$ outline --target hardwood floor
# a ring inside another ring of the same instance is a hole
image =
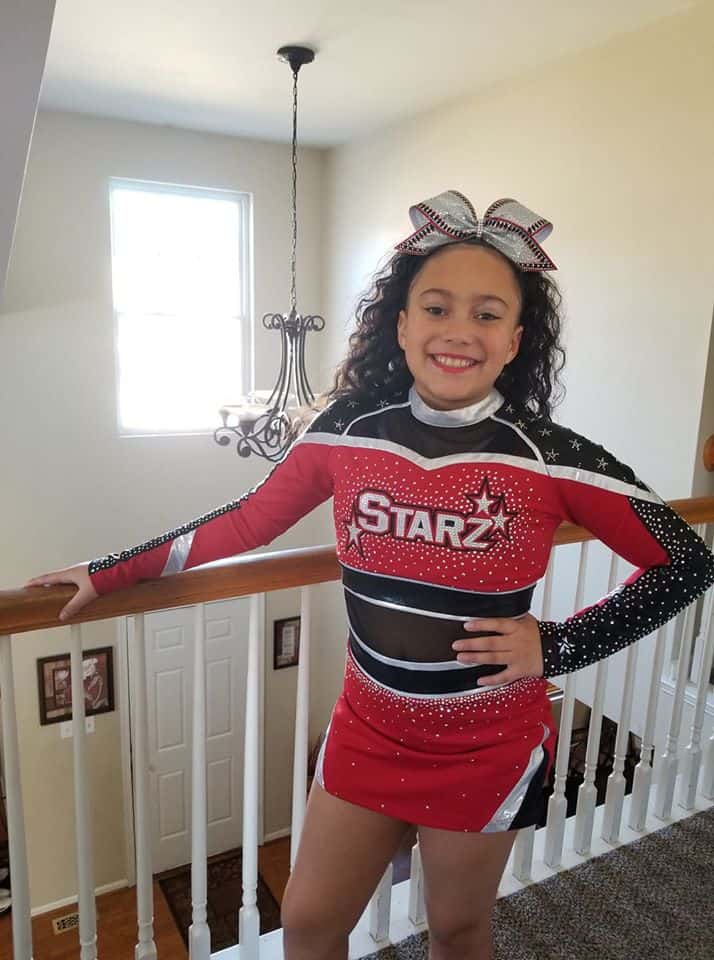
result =
[[[97,897],[98,955],[104,960],[132,960],[137,937],[136,906],[136,891],[131,887]],[[70,905],[36,917],[32,920],[33,960],[77,960],[79,946],[77,929],[57,934],[53,931],[52,920],[72,912],[74,908]],[[290,838],[286,837],[265,844],[258,849],[258,870],[277,902],[281,903],[289,876]],[[158,956],[170,960],[187,960],[188,954],[158,883],[154,882],[154,935]],[[10,912],[0,916],[0,959],[9,960],[13,956]],[[394,882],[407,878],[411,845],[414,838],[407,836],[395,860]]]
[[[127,888],[97,897],[97,917],[98,953],[102,960],[130,960],[133,956],[137,937],[135,888]],[[54,933],[51,920],[72,912],[73,907],[70,905],[36,917],[32,920],[33,960],[76,960],[79,954],[79,937],[76,929],[58,934]],[[189,956],[158,884],[154,882],[155,940],[159,957],[183,960]],[[12,958],[11,920],[8,912],[0,918],[0,958]]]
[[[136,893],[133,887],[105,894],[97,898],[98,955],[104,960],[132,960],[137,937]],[[77,960],[79,945],[78,933],[76,929],[58,934],[53,933],[52,920],[72,912],[74,906],[69,906],[35,917],[32,922],[33,960]],[[185,960],[188,954],[159,885],[154,882],[154,937],[159,957],[174,960]],[[280,904],[289,875],[290,838],[286,837],[266,844],[259,848],[259,871],[275,898]],[[10,911],[0,917],[0,959],[9,960],[12,956],[12,936]]]

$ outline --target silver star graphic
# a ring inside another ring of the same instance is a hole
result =
[[[347,405],[351,408],[354,408],[358,406],[357,402],[353,400],[349,400]]]
[[[356,521],[354,507],[353,507],[350,519],[349,521],[342,521],[348,532],[346,548],[348,551],[352,546],[356,546],[361,556],[362,554],[362,547],[360,537],[364,532],[359,526]]]
[[[603,458],[602,457],[597,460],[598,465],[601,469],[605,469],[607,466],[607,461]]]
[[[510,518],[503,512],[503,503],[499,507],[499,512],[493,516],[493,521],[495,529],[503,530],[507,529],[507,524]]]
[[[580,450],[582,445],[577,439],[574,439],[570,441],[570,443],[571,447],[575,450]]]
[[[549,436],[550,436],[552,431],[547,429],[544,429],[540,431],[540,435],[544,437]]]
[[[378,402],[378,407],[382,408],[388,406],[390,402],[386,400],[382,400]]]
[[[339,431],[343,429],[344,425],[344,421],[340,419],[334,422],[334,428]]]
[[[467,493],[466,495],[471,502],[477,505],[476,513],[484,513],[490,516],[490,510],[493,505],[497,505],[500,501],[500,497],[491,495],[489,487],[489,479],[486,475],[482,481],[478,493],[474,494]]]
[[[473,501],[477,504],[477,513],[481,512],[488,513],[492,500],[488,495],[484,495],[484,496]]]
[[[524,421],[522,420],[517,420],[515,424],[515,425],[521,429],[525,429],[526,425]]]
[[[505,409],[505,411],[509,413],[513,413],[514,411],[514,409],[512,405],[510,404],[508,404]]]
[[[555,461],[558,457],[559,456],[558,452],[553,449],[550,450],[546,452],[546,457],[552,461]]]

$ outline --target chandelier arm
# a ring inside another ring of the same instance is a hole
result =
[[[273,320],[277,319],[281,337],[281,352],[280,367],[276,383],[268,400],[267,405],[270,409],[274,409],[279,406],[278,399],[281,392],[281,387],[284,381],[286,374],[286,336],[284,318],[279,314],[271,316]],[[275,324],[270,327],[275,330]]]
[[[277,395],[274,410],[284,414],[287,405],[293,373],[293,358],[292,341],[289,326],[285,323],[281,329],[282,341],[281,347],[284,357],[284,368],[280,379],[277,385]]]
[[[310,387],[305,365],[305,348],[306,330],[304,322],[300,328],[298,340],[298,366],[299,388],[299,400],[302,405],[309,404],[315,400],[314,395]]]

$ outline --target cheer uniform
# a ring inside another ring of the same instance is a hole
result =
[[[543,783],[553,762],[556,733],[544,679],[570,672],[607,656],[655,630],[714,583],[714,556],[692,529],[625,465],[585,437],[509,403],[494,387],[485,399],[459,410],[439,411],[428,407],[413,388],[392,400],[337,399],[319,413],[265,480],[239,499],[133,549],[92,561],[88,571],[99,594],[265,545],[324,500],[333,495],[337,555],[341,565],[349,630],[344,681],[318,759],[316,777],[325,790],[348,801],[412,823],[454,830],[492,832],[538,823],[543,811]],[[528,612],[536,584],[546,571],[555,531],[564,519],[584,526],[638,569],[610,594],[561,623],[540,622],[545,673],[494,686],[477,686],[477,678],[502,670],[501,665],[461,665],[450,645],[457,638],[483,635],[463,630],[463,623],[474,617],[520,617]]]

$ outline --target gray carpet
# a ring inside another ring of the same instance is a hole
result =
[[[688,818],[497,901],[493,917],[495,960],[714,960],[714,808]],[[370,960],[427,960],[427,936],[423,933],[370,955]]]

